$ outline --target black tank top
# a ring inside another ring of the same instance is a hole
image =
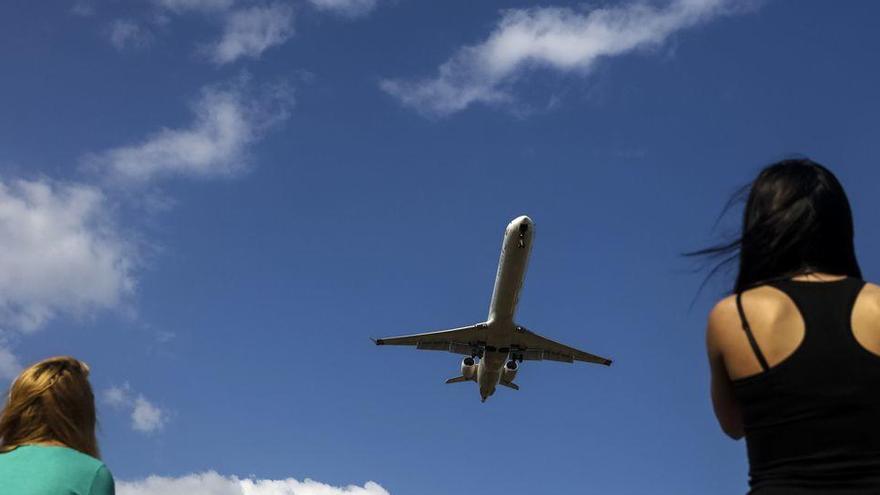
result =
[[[788,295],[801,313],[805,326],[803,341],[791,355],[775,366],[769,367],[750,330],[739,295],[736,300],[743,327],[764,372],[733,381],[734,391],[742,409],[750,468],[750,485],[754,494],[847,493],[880,493],[880,358],[861,346],[853,337],[850,319],[855,299],[866,282],[850,277],[832,282],[812,282],[784,280],[767,283]]]

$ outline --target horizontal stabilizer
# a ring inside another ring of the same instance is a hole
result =
[[[460,376],[452,378],[446,380],[445,384],[458,383],[471,381],[474,379],[470,378],[467,378],[463,376]]]
[[[506,382],[502,380],[499,383],[504,386],[515,390],[519,390],[519,386],[516,384],[512,382]]]

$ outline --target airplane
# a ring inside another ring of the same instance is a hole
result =
[[[376,345],[395,345],[414,346],[418,349],[446,351],[465,356],[461,363],[461,375],[447,380],[447,384],[473,381],[478,383],[482,402],[486,401],[495,391],[498,384],[519,391],[519,386],[513,382],[522,361],[547,360],[571,363],[579,361],[610,366],[612,361],[551,340],[527,329],[514,321],[514,315],[523,283],[534,236],[534,222],[527,216],[519,216],[510,222],[504,233],[502,248],[487,320],[476,324],[447,330],[377,339],[372,339]]]

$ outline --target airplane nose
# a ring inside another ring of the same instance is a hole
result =
[[[526,215],[522,215],[513,219],[508,226],[507,229],[508,232],[517,232],[522,235],[524,235],[530,231],[534,229],[534,224],[532,220]]]

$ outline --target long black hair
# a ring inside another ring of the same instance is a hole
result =
[[[722,216],[748,190],[740,236],[732,241],[685,254],[687,256],[705,256],[713,259],[722,258],[707,276],[707,280],[722,267],[739,259],[739,269],[732,293],[736,293],[769,281],[816,272],[845,275],[862,279],[862,274],[855,254],[853,221],[850,205],[843,187],[831,171],[822,165],[807,158],[788,158],[764,167],[753,182],[735,193],[725,207]]]

